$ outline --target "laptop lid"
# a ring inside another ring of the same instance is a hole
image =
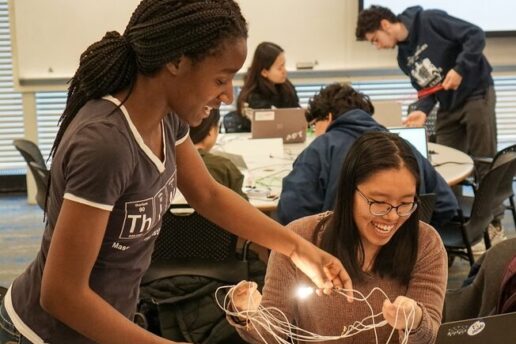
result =
[[[402,112],[402,108],[401,103],[394,101],[372,101],[375,110],[373,116],[376,122],[386,127],[402,127],[402,117],[401,119]]]
[[[498,344],[516,343],[516,335],[516,312],[510,313],[452,322],[444,323],[440,326],[435,344]]]
[[[284,143],[297,143],[304,142],[306,138],[307,123],[305,117],[305,109],[299,108],[282,108],[280,109],[253,109],[252,112],[251,135],[253,139],[266,138],[282,138]]]
[[[428,147],[426,129],[425,127],[403,127],[399,128],[387,128],[392,133],[398,134],[401,137],[412,144],[424,157],[428,159]]]

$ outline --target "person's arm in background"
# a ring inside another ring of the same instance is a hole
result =
[[[451,41],[458,42],[462,48],[455,61],[455,65],[450,71],[456,72],[460,76],[460,80],[446,82],[446,78],[452,78],[447,75],[443,83],[444,89],[457,89],[460,85],[463,75],[468,74],[476,69],[482,57],[483,51],[485,47],[485,35],[482,29],[473,24],[458,18],[449,15],[441,11],[428,11],[430,15],[427,16],[427,21],[434,31]]]
[[[192,142],[189,138],[176,147],[177,173],[178,187],[190,205],[203,216],[221,227],[238,236],[252,241],[258,244],[276,251],[290,258],[295,265],[312,280],[318,288],[330,288],[334,286],[344,286],[348,289],[351,288],[351,280],[339,260],[288,230],[256,209],[234,192],[218,183],[212,178],[194,147]]]
[[[318,151],[309,146],[298,156],[293,165],[292,171],[283,179],[282,186],[282,190],[279,201],[277,213],[279,222],[285,225],[296,219],[306,216],[318,213],[322,211],[325,197],[325,190],[324,179],[321,175],[322,167],[321,157]]]

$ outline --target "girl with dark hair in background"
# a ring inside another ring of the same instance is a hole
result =
[[[291,82],[287,79],[286,62],[284,50],[276,44],[269,42],[262,42],[257,47],[250,67],[245,77],[243,86],[237,100],[237,113],[245,117],[244,108],[245,108],[245,102],[250,109],[278,108],[286,108],[299,107],[299,100],[295,89]]]
[[[206,218],[233,233],[285,254],[321,288],[350,283],[347,274],[338,260],[269,219],[235,193],[215,182],[206,169],[188,136],[189,125],[196,126],[222,103],[232,104],[232,78],[245,62],[247,30],[246,23],[237,4],[231,0],[143,0],[135,10],[123,34],[109,32],[81,55],[79,67],[71,81],[66,105],[52,151],[51,181],[47,197],[47,220],[40,251],[24,273],[12,283],[0,308],[0,342],[65,343],[171,343],[134,324],[131,320],[136,309],[140,281],[150,262],[154,241],[159,234],[162,216],[169,207],[178,186],[190,205]]]
[[[338,340],[334,343],[386,343],[392,328],[399,329],[400,341],[406,328],[410,326],[409,342],[415,344],[427,344],[434,343],[441,320],[447,279],[447,255],[439,235],[432,227],[418,220],[417,196],[419,181],[418,163],[409,145],[397,135],[383,132],[368,132],[357,139],[351,147],[342,168],[335,207],[332,211],[306,217],[289,224],[289,228],[339,258],[349,273],[355,289],[366,295],[375,287],[381,288],[388,296],[388,301],[379,293],[373,293],[369,300],[375,314],[382,311],[375,323],[385,319],[389,325],[377,328],[378,342],[372,330],[362,332],[349,339]],[[371,315],[371,311],[366,303],[356,301],[351,304],[343,297],[338,295],[324,298],[295,299],[295,289],[307,283],[306,278],[285,258],[274,253],[270,256],[262,297],[252,282],[240,283],[233,292],[232,303],[242,313],[242,319],[229,318],[243,338],[252,343],[262,342],[260,335],[253,328],[257,326],[262,336],[269,342],[270,334],[256,322],[245,327],[237,325],[241,321],[254,321],[243,316],[246,311],[254,312],[260,302],[263,307],[276,307],[286,315],[286,319],[303,329],[320,335],[339,336],[344,327]],[[405,322],[405,316],[414,309],[414,315]]]

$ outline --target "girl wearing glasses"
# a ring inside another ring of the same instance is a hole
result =
[[[366,295],[375,287],[380,287],[388,296],[389,300],[379,293],[374,293],[369,300],[377,317],[376,322],[386,320],[388,325],[377,329],[378,343],[386,343],[393,328],[397,329],[401,340],[406,328],[411,329],[408,342],[417,344],[434,343],[441,320],[447,277],[447,258],[440,236],[431,226],[418,220],[417,196],[419,181],[418,165],[410,147],[396,135],[383,132],[371,132],[363,135],[352,145],[342,167],[335,208],[331,211],[302,218],[290,224],[289,228],[307,238],[323,249],[339,258],[351,277],[354,289]],[[270,258],[262,297],[253,285],[242,283],[235,290],[232,300],[238,310],[255,310],[256,304],[249,308],[249,300],[260,300],[263,307],[277,307],[285,314],[289,321],[306,330],[322,335],[340,335],[344,327],[371,315],[371,311],[364,302],[348,303],[345,298],[337,294],[325,297],[310,297],[304,300],[296,298],[295,289],[310,282],[288,260],[281,256],[273,253]],[[260,342],[260,336],[270,340],[270,334],[262,328],[259,335],[251,326],[244,327],[237,324],[249,319],[230,319],[243,337],[251,342]],[[334,343],[376,343],[374,330],[360,332],[352,338],[339,340]],[[403,313],[407,314],[414,309],[414,314],[406,321]]]

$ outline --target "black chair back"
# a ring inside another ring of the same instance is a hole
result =
[[[37,189],[36,200],[39,206],[43,209],[45,209],[46,194],[47,194],[49,180],[50,178],[50,171],[43,165],[41,165],[34,161],[29,162],[29,167],[32,173],[36,183]]]
[[[436,194],[434,193],[431,193],[427,194],[423,194],[419,196],[419,220],[424,222],[426,223],[430,223],[431,218],[434,211],[436,200]]]
[[[13,141],[15,147],[21,154],[25,160],[35,180],[37,188],[36,201],[40,208],[44,210],[49,176],[49,172],[46,166],[45,161],[39,148],[36,144],[31,141],[24,139],[17,139]]]
[[[224,261],[234,255],[236,249],[237,237],[219,227],[188,207],[182,206],[172,206],[162,220],[162,229],[156,242],[152,257],[152,261],[156,261],[163,260],[167,261],[174,260],[191,259],[208,260],[218,262]]]
[[[235,111],[231,111],[226,114],[223,118],[222,122],[225,133],[229,133],[250,132],[251,130],[251,123],[249,119],[241,116]]]
[[[30,161],[34,161],[42,166],[46,166],[45,161],[39,148],[35,143],[29,140],[23,139],[16,139],[12,142],[15,147],[21,154],[27,163],[27,165]]]
[[[513,152],[505,154],[498,159],[498,163],[483,177],[476,190],[470,218],[466,223],[467,231],[472,242],[477,242],[481,240],[485,232],[484,230],[494,218],[494,211],[496,206],[503,203],[504,200],[508,198],[507,184],[511,185],[510,189],[512,190],[512,181],[516,168],[516,153]]]
[[[185,275],[193,275],[206,277],[229,282],[238,282],[248,277],[247,250],[248,245],[244,245],[243,259],[237,257],[236,248],[238,237],[226,231],[200,215],[187,205],[172,205],[168,212],[163,217],[161,231],[156,241],[150,267],[143,278],[142,285],[161,278]]]
[[[499,193],[499,186],[507,182],[506,179],[512,180],[512,177],[516,171],[516,154],[508,154],[494,167],[490,169],[480,182],[473,201],[470,217],[466,219],[460,210],[460,220],[442,226],[439,231],[444,243],[450,257],[457,255],[464,257],[469,260],[471,266],[474,262],[471,246],[479,242],[484,239],[487,248],[491,247],[487,229],[494,217],[494,210],[497,205],[502,203],[505,198],[505,194]]]

